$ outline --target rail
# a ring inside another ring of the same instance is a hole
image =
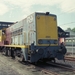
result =
[[[74,61],[75,61],[75,57],[67,57],[66,55],[65,60]]]

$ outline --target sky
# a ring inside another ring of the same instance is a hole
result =
[[[57,25],[64,29],[65,31],[67,28],[71,28],[71,29],[75,27],[75,0],[27,0],[29,1],[25,0],[0,0],[0,21],[10,22],[14,22],[19,21],[25,18],[27,18],[25,17],[35,12],[51,12],[49,13],[57,15]]]

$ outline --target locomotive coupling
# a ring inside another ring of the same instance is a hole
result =
[[[67,52],[67,48],[66,50],[65,46],[61,47],[60,46],[60,50],[59,48],[58,53],[66,54]]]
[[[40,48],[41,49],[31,50],[30,53],[32,54],[34,54],[39,53],[37,54],[42,55],[44,53],[44,49]]]
[[[62,52],[62,49],[59,49],[59,52]]]
[[[30,52],[31,54],[35,54],[35,50],[31,50]]]
[[[40,49],[37,49],[36,52],[41,55],[45,52],[44,51],[41,47]]]

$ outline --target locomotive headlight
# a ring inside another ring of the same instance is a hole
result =
[[[31,54],[35,54],[35,51],[33,50],[32,49]]]
[[[31,55],[32,54],[35,52],[31,51]]]
[[[35,51],[38,52],[38,49]]]
[[[54,40],[54,44],[57,44],[59,42],[56,40]]]
[[[39,39],[38,42],[39,44],[43,44],[43,40]]]
[[[41,47],[40,49],[37,49],[36,52],[41,55],[45,52],[44,51]]]

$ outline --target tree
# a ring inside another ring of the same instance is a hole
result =
[[[73,28],[72,31],[75,32],[75,28]]]
[[[67,30],[73,30],[71,28],[67,28]]]

